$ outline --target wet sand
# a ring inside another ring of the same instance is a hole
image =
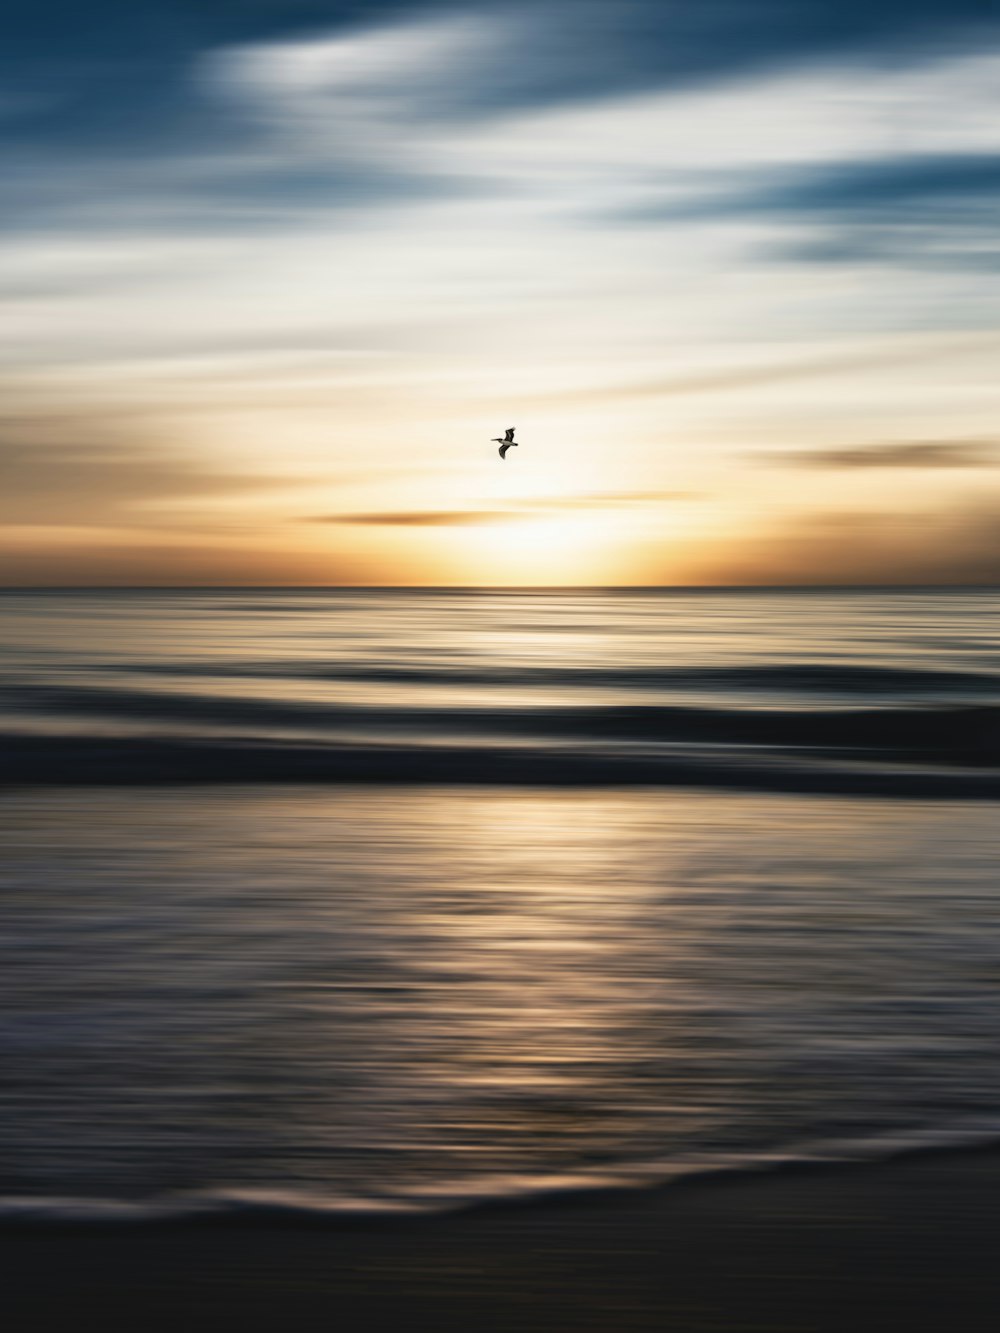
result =
[[[435,1219],[337,1227],[205,1225],[18,1231],[0,1233],[6,1325],[12,1332],[93,1328],[115,1333],[201,1333],[208,1330],[440,1330],[566,1333],[669,1330],[679,1333],[831,1333],[844,1330],[911,1330],[968,1333],[1000,1327],[1000,1152],[964,1152],[925,1156],[881,1164],[704,1180],[649,1193],[503,1207]]]

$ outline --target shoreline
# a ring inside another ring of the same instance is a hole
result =
[[[876,1162],[827,1164],[736,1175],[692,1177],[662,1188],[573,1198],[551,1196],[432,1216],[276,1225],[265,1220],[1,1228],[5,1299],[13,1333],[97,1327],[106,1333],[225,1330],[394,1329],[417,1327],[446,1333],[536,1329],[551,1333],[652,1333],[652,1329],[686,1333],[832,1333],[850,1329],[972,1333],[1000,1326],[1000,1278],[996,1277],[995,1238],[1000,1217],[1000,1148],[937,1149]]]

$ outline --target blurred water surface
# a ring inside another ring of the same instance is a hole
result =
[[[531,782],[549,712],[571,707],[588,746],[648,745],[640,733],[596,732],[585,710],[648,704],[724,715],[889,712],[992,709],[999,616],[988,594],[499,594],[217,593],[5,594],[9,646],[4,650],[8,735],[183,731],[221,737],[259,726],[249,713],[222,719],[156,710],[159,698],[244,699],[373,710],[352,732],[376,745],[379,731],[402,727],[417,750],[439,743],[427,709],[482,714],[483,735],[511,735],[510,717],[536,711],[520,787],[182,784],[144,787],[8,783],[0,798],[0,1205],[9,1214],[104,1216],[103,1210],[431,1208],[554,1187],[655,1182],[688,1172],[819,1156],[849,1157],[1000,1135],[1000,890],[996,881],[1000,835],[994,804],[647,788],[558,790]],[[311,743],[339,742],[311,717]],[[128,715],[113,710],[116,692],[135,701]]]
[[[86,739],[112,749],[129,738],[240,745],[239,778],[253,774],[256,745],[266,744],[272,763],[282,744],[405,746],[417,774],[420,752],[458,745],[522,751],[529,781],[532,757],[556,750],[587,754],[611,768],[626,755],[661,759],[720,746],[786,755],[841,751],[840,759],[1000,764],[1000,601],[992,590],[967,590],[763,591],[616,590],[537,592],[344,590],[138,591],[0,594],[6,641],[0,660],[0,733],[34,740]],[[340,775],[350,777],[351,755],[342,747]]]

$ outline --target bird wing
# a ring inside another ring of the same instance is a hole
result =
[[[510,442],[501,444],[499,451],[498,450],[501,459],[504,459],[507,451],[510,446]]]
[[[513,436],[516,428],[506,428],[505,438],[506,442],[510,443],[513,442]]]

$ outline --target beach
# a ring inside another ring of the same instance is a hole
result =
[[[224,1226],[4,1232],[1,1242],[8,1327],[20,1333],[43,1329],[166,1330],[391,1329],[560,1333],[672,1330],[696,1333],[838,1333],[846,1329],[986,1332],[1000,1320],[995,1238],[1000,1206],[1000,1153],[969,1152],[934,1155],[878,1164],[705,1181],[635,1195],[488,1209],[444,1218],[307,1228],[263,1222]]]

